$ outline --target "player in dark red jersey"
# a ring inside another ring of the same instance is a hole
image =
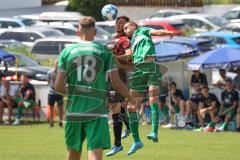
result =
[[[123,147],[121,143],[121,138],[125,138],[129,135],[130,131],[127,114],[124,108],[125,102],[124,98],[117,92],[115,90],[112,85],[111,83],[109,86],[108,96],[108,100],[109,106],[112,111],[113,126],[114,136],[114,144],[111,151],[110,151],[105,155],[108,156],[112,156],[123,150]],[[116,56],[128,54],[131,54],[130,45],[130,41],[125,35],[123,31],[123,27],[125,23],[129,21],[129,18],[125,16],[121,16],[116,19],[116,24],[115,28],[116,32],[114,38],[109,45],[109,49],[110,47],[115,55]],[[132,65],[131,64],[131,59],[130,61],[122,60],[117,60],[117,64],[119,69],[119,75],[122,80],[126,85],[127,83],[127,76],[126,71],[127,69],[131,69]],[[123,122],[125,123],[126,127],[126,129],[122,135],[122,128]]]

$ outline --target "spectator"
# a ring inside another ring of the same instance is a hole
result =
[[[234,79],[233,82],[236,90],[240,90],[240,68],[238,68],[237,71],[237,75]]]
[[[220,122],[220,120],[224,120],[224,122],[221,126],[221,127],[215,129],[215,131],[222,132],[220,131],[225,131],[230,120],[236,115],[238,103],[239,97],[238,92],[233,88],[233,84],[232,80],[228,78],[227,80],[226,78],[226,90],[223,91],[221,95],[221,104],[220,111],[217,118],[216,117],[215,121],[211,122],[206,129],[206,131],[213,131],[214,128],[216,123]]]
[[[201,98],[199,104],[198,117],[200,124],[200,131],[202,131],[205,123],[204,120],[206,114],[209,114],[211,118],[211,121],[212,123],[215,119],[218,112],[218,107],[219,109],[220,104],[217,98],[214,94],[210,93],[209,92],[209,88],[207,86],[203,86],[201,90],[202,97]]]
[[[181,113],[179,114],[184,115],[185,111],[185,102],[183,94],[181,90],[176,88],[178,87],[177,86],[175,82],[171,82],[170,85],[170,103],[168,103],[169,111],[170,109],[171,113],[175,114],[176,113]]]
[[[33,85],[28,81],[28,78],[25,74],[21,75],[21,84],[19,88],[20,93],[21,93],[20,97],[17,98],[18,107],[18,111],[16,119],[13,124],[14,125],[19,125],[22,114],[23,109],[29,109],[35,106],[35,97],[36,97],[35,93],[35,89]]]
[[[57,73],[58,62],[56,59],[54,66],[54,68],[49,71],[48,76],[49,89],[48,98],[48,104],[50,108],[50,117],[49,124],[51,128],[54,127],[53,119],[53,115],[55,102],[57,102],[57,104],[59,112],[59,126],[62,127],[62,123],[63,109],[63,96],[59,94],[54,90],[54,86]]]
[[[195,93],[193,93],[190,99],[186,101],[186,111],[187,119],[187,123],[191,123],[192,122],[191,115],[195,113],[196,115],[197,113],[199,108],[199,104],[202,97],[201,90],[201,85],[200,88],[197,88]]]
[[[191,78],[191,87],[196,91],[201,85],[205,85],[208,86],[208,84],[206,74],[200,72],[200,70],[194,70]]]
[[[220,69],[219,72],[221,78],[220,78],[216,84],[213,84],[214,87],[217,87],[221,89],[225,89],[226,81],[228,78],[226,74],[226,70],[224,69]]]
[[[1,83],[3,83],[2,87],[0,103],[0,123],[4,122],[3,121],[4,108],[8,108],[8,121],[4,121],[6,122],[3,124],[7,125],[11,124],[11,122],[12,112],[13,108],[17,108],[17,104],[15,100],[15,98],[17,94],[17,90],[12,86],[11,86],[9,81],[4,81]]]

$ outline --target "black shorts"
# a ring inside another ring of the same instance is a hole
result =
[[[108,98],[108,102],[111,103],[120,103],[125,101],[124,97],[122,96],[116,91],[115,90],[110,81],[109,83],[107,96]],[[121,70],[117,71],[119,72],[120,79],[127,85],[127,75],[125,71]]]
[[[48,105],[50,106],[54,106],[55,102],[57,102],[57,105],[60,105],[58,106],[63,105],[63,96],[55,94],[48,94]]]

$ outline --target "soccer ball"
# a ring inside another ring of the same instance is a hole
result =
[[[118,10],[116,6],[111,4],[107,4],[109,5],[105,5],[102,9],[101,14],[102,12],[102,16],[104,20],[108,20],[111,21],[116,19],[117,18]]]

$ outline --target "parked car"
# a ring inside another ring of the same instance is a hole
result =
[[[171,39],[167,39],[163,40],[161,39],[157,40],[157,39],[153,42],[158,43],[160,41],[162,41],[168,43],[180,44],[186,46],[190,47],[199,52],[199,53],[203,53],[213,49],[216,48],[211,42],[211,40],[204,38],[185,37],[181,37],[175,36]]]
[[[160,29],[164,29],[170,31],[171,31],[175,34],[173,35],[182,35],[182,31],[179,29],[172,26],[171,23],[177,26],[178,25],[177,22],[173,22],[165,20],[166,21],[162,20],[143,20],[145,21],[140,21],[139,20],[138,25],[144,27],[149,27],[157,30]],[[179,26],[180,24],[182,22],[179,22]],[[184,25],[183,23],[182,25]]]
[[[173,16],[178,15],[186,14],[189,13],[183,10],[171,9],[162,9],[164,10],[160,10],[156,13],[150,16],[149,19],[158,18],[164,18]]]
[[[59,37],[51,37],[40,39],[36,41],[31,49],[30,48],[31,53],[35,54],[37,58],[37,59],[44,60],[51,58],[54,59],[58,58],[59,55],[64,48],[69,45],[75,43],[81,42],[81,39],[77,36],[61,36]],[[104,39],[101,39],[95,38],[95,41],[102,43],[106,43],[107,42],[102,40]]]
[[[36,25],[43,26],[51,28],[58,30],[64,34],[64,35],[71,36],[76,36],[77,34],[77,30],[79,23],[77,22],[69,22],[58,21],[54,22],[41,22]],[[113,38],[112,37],[111,33],[110,33],[104,29],[100,27],[96,26],[97,34],[96,32],[96,37],[99,39],[103,39],[107,41],[109,41]]]
[[[59,36],[64,35],[63,33],[57,30],[49,28],[43,27],[28,27],[24,28],[10,29],[2,33],[0,33],[0,39],[3,40],[16,40],[20,42],[29,47],[31,47],[36,40],[42,38],[52,36]]]
[[[25,27],[30,26],[32,26],[37,23],[33,20],[25,18],[0,18],[0,27],[1,29],[14,28]]]
[[[63,12],[42,12],[39,16],[39,21],[51,22],[56,21],[72,22],[73,21],[78,22],[82,17],[82,16],[79,12],[75,12],[65,11]]]
[[[20,48],[26,48],[28,47],[24,45],[20,42],[15,40],[0,40],[0,49],[9,48],[15,48],[13,49]]]
[[[113,35],[114,35],[115,31],[115,21],[102,21],[100,22],[96,22],[96,26],[97,26],[101,28],[102,28],[107,31]]]
[[[240,33],[226,32],[206,32],[204,33],[199,33],[192,36],[192,37],[199,38],[206,38],[210,40],[212,44],[218,47],[229,46],[227,47],[239,48],[240,50]]]
[[[22,54],[16,53],[12,53],[17,59],[18,65],[16,65],[16,61],[7,61],[6,63],[7,67],[6,71],[2,72],[2,78],[10,76],[13,76],[17,74],[19,78],[21,74],[25,74],[31,79],[42,81],[46,81],[47,79],[47,74],[50,68],[51,67],[48,67],[40,66],[37,62],[30,58]],[[0,69],[3,69],[3,67],[0,67]]]
[[[237,8],[234,8],[224,14],[223,17],[229,21],[229,22],[234,23],[240,23],[240,7],[235,7]]]
[[[240,23],[230,23],[228,24],[224,27],[221,28],[216,31],[220,32],[228,32],[226,31],[231,32],[240,32]]]
[[[204,32],[212,30],[216,30],[223,26],[228,22],[223,18],[222,18],[205,14],[187,14],[183,15],[173,16],[169,17],[169,19],[174,21],[177,20],[182,20],[185,24],[186,25],[193,29],[197,32]]]

